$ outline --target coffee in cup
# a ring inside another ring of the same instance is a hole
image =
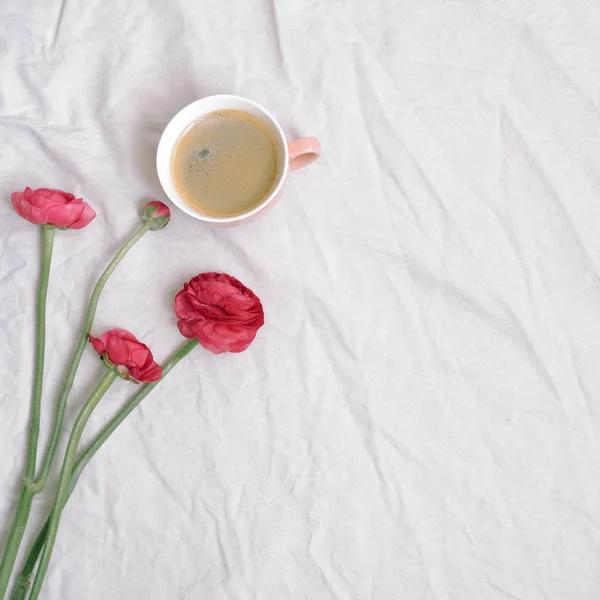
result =
[[[278,167],[278,158],[275,140],[267,125],[258,117],[243,110],[233,109],[223,109],[204,115],[183,132],[174,149],[171,167],[175,188],[186,203],[201,213],[215,217],[233,217],[244,213],[259,205],[270,193],[276,182]]]

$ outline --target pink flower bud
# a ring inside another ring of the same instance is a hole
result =
[[[159,230],[165,227],[168,223],[170,219],[170,209],[164,203],[157,201],[151,201],[145,205],[142,211],[142,220],[145,221],[152,220],[151,230]]]

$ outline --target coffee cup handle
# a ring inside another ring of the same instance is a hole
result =
[[[321,153],[321,147],[320,143],[316,138],[310,137],[302,137],[294,140],[288,143],[289,153],[289,158],[290,170],[293,171],[309,165],[318,159]]]

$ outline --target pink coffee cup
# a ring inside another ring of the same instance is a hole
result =
[[[166,194],[175,205],[189,215],[202,221],[225,225],[239,224],[244,223],[262,213],[276,202],[281,195],[289,172],[305,167],[313,162],[320,156],[321,148],[319,141],[315,138],[309,137],[300,138],[288,142],[279,124],[267,110],[254,102],[242,97],[230,95],[215,95],[198,100],[185,107],[175,115],[166,127],[160,139],[157,151],[157,171],[160,182]],[[225,217],[211,216],[197,210],[183,199],[177,190],[172,177],[171,164],[173,154],[179,138],[192,124],[205,115],[214,111],[227,109],[243,110],[259,118],[272,134],[278,155],[278,169],[275,182],[271,192],[257,205],[240,215]]]

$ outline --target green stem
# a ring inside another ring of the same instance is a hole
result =
[[[69,487],[71,476],[75,463],[78,446],[85,427],[92,413],[117,376],[116,369],[108,369],[105,374],[80,411],[75,421],[68,443],[61,471],[58,488],[50,518],[46,539],[40,560],[40,563],[29,598],[33,600],[38,598],[48,568],[51,555],[58,531],[61,514],[69,495]]]
[[[31,584],[31,577],[36,564],[44,545],[48,530],[49,524],[49,517],[41,529],[32,546],[21,574],[14,588],[11,596],[11,600],[25,600],[28,591]]]
[[[183,344],[177,352],[166,362],[162,368],[162,375],[161,379],[143,386],[120,410],[103,429],[81,455],[74,467],[72,475],[71,491],[74,488],[81,473],[87,464],[99,449],[126,418],[157,385],[163,381],[165,377],[172,368],[194,348],[198,345],[198,340],[192,339]]]
[[[162,367],[163,376],[160,380],[144,385],[121,409],[104,428],[81,455],[75,464],[72,473],[69,488],[69,497],[72,492],[84,468],[94,455],[123,421],[158,384],[162,381],[170,370],[199,343],[194,339],[185,343]],[[31,581],[32,574],[45,542],[49,524],[49,518],[39,533],[30,550],[24,566],[12,596],[10,600],[24,600]]]
[[[30,513],[33,498],[33,494],[24,485],[19,496],[18,504],[9,535],[1,564],[0,598],[4,599],[10,578]]]
[[[52,433],[45,455],[41,471],[34,484],[33,490],[36,494],[41,491],[50,470],[59,440],[63,420],[67,401],[92,325],[100,295],[109,278],[117,266],[131,248],[152,226],[152,220],[148,220],[142,225],[117,253],[98,281],[91,295],[82,330],[66,377],[64,381],[60,395],[57,401]]]
[[[47,293],[55,230],[54,226],[42,226],[42,253],[38,288],[37,307],[36,344],[34,380],[25,476],[16,511],[7,542],[0,564],[0,598],[4,598],[10,577],[30,512],[33,496],[27,486],[35,476],[35,472],[40,425],[41,401],[45,354],[46,313]]]
[[[38,291],[37,308],[36,362],[35,367],[33,397],[26,471],[26,478],[30,481],[34,478],[36,463],[40,424],[41,401],[45,355],[46,321],[46,313],[47,293],[55,230],[54,226],[42,226],[43,235],[42,258]]]
[[[87,340],[95,314],[100,295],[110,276],[120,262],[131,248],[152,226],[152,219],[144,223],[122,247],[105,270],[95,286],[90,299],[85,317],[84,324],[59,396],[57,400],[52,432],[44,458],[39,476],[34,481],[35,473],[25,479],[24,487],[21,493],[5,551],[0,566],[0,600],[4,599],[10,576],[28,520],[30,513],[33,496],[42,490],[51,467],[59,440],[67,401]]]

